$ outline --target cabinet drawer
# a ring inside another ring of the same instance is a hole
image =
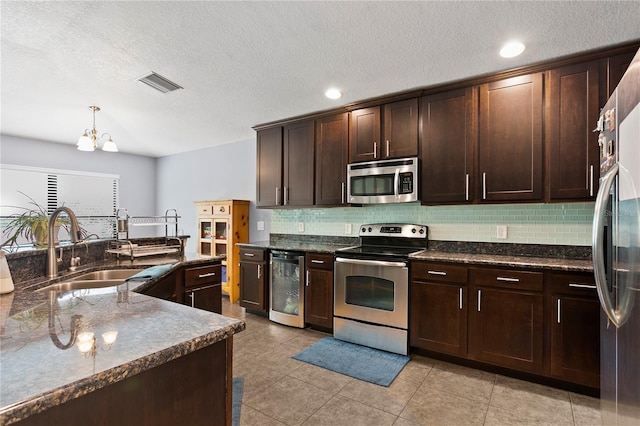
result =
[[[211,204],[198,204],[197,207],[197,212],[198,216],[211,216],[213,213],[213,207],[215,207]]]
[[[543,272],[536,272],[516,270],[498,269],[489,269],[471,268],[470,273],[470,283],[476,285],[492,286],[497,287],[537,291],[543,291]]]
[[[424,262],[411,262],[411,280],[423,280],[443,282],[467,283],[468,268],[465,266],[446,264],[440,264]]]
[[[240,261],[265,261],[265,256],[266,250],[258,249],[244,248],[240,248]]]
[[[221,265],[209,265],[211,266],[194,267],[185,269],[185,288],[201,287],[207,285],[217,284],[221,282]]]
[[[591,295],[597,298],[597,292],[594,275],[590,274],[560,273],[547,273],[545,276],[548,288],[555,292],[569,293],[574,294],[581,294],[586,296]]]
[[[214,204],[212,207],[213,214],[217,216],[226,216],[230,215],[231,211],[231,206],[232,205],[224,203],[226,204]]]
[[[313,269],[317,269],[332,270],[333,268],[333,255],[328,254],[310,253],[306,253],[306,264],[307,268]]]

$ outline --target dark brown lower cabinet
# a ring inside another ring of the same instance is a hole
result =
[[[333,329],[333,291],[334,287],[333,278],[333,255],[327,254],[307,253],[306,260],[307,275],[305,285],[305,323],[325,329]]]
[[[185,292],[185,304],[195,308],[206,310],[220,314],[222,314],[222,295],[221,284],[199,288],[187,289]]]
[[[542,373],[543,357],[543,298],[542,294],[487,287],[472,287],[469,333],[469,353],[473,359],[488,362],[492,364],[538,374]]]
[[[16,423],[21,426],[80,425],[98,424],[104,425],[140,426],[207,425],[223,426],[231,425],[231,386],[232,339],[229,338],[145,371],[45,410]]]
[[[548,275],[546,284],[551,290],[548,300],[548,312],[547,319],[549,323],[550,341],[550,376],[596,388],[600,385],[600,307],[593,276],[584,274],[566,274],[556,273]]]
[[[241,248],[240,253],[240,296],[239,305],[250,311],[257,313],[264,314],[268,314],[268,290],[267,286],[268,280],[268,271],[266,259],[267,253],[265,249]]]
[[[194,267],[189,267],[184,270],[184,304],[197,308],[202,309],[221,314],[222,313],[221,288],[221,264],[209,265]]]
[[[410,346],[418,347],[423,349],[460,356],[466,356],[467,350],[467,314],[468,310],[467,287],[467,268],[460,266],[425,263],[414,263],[411,271],[410,300]]]

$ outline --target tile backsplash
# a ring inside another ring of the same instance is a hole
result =
[[[401,222],[423,224],[429,226],[429,240],[452,241],[572,245],[587,246],[591,245],[591,232],[594,202],[580,203],[550,204],[505,204],[454,206],[423,206],[418,203],[371,205],[359,207],[301,209],[285,210],[273,210],[271,220],[271,233],[280,234],[297,234],[347,236],[357,236],[359,225],[370,223],[384,223]],[[497,225],[507,225],[507,239],[497,239]],[[303,232],[299,231],[299,223],[303,223]],[[346,232],[350,225],[351,235]]]

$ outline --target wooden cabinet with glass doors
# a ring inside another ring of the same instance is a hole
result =
[[[198,254],[215,256],[226,255],[226,259],[222,261],[222,290],[228,294],[231,303],[235,303],[239,297],[239,248],[236,243],[247,243],[249,239],[249,201],[243,200],[218,200],[216,201],[196,201],[197,219],[197,250]]]

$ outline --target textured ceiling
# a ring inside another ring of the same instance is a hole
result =
[[[97,131],[110,133],[122,152],[158,157],[256,137],[252,125],[322,110],[389,93],[451,81],[640,38],[640,2],[595,1],[581,2],[476,1],[472,2],[420,1],[410,2],[318,1],[312,2],[124,1],[32,2],[1,1],[1,133],[64,143],[75,144],[82,131],[92,124],[88,105],[97,104],[103,109],[96,116]],[[138,77],[152,70],[185,87],[181,90],[164,95],[137,81]],[[508,60],[496,55],[502,43],[515,37],[528,45],[522,56]],[[341,88],[346,96],[334,102],[322,96],[330,85]]]

